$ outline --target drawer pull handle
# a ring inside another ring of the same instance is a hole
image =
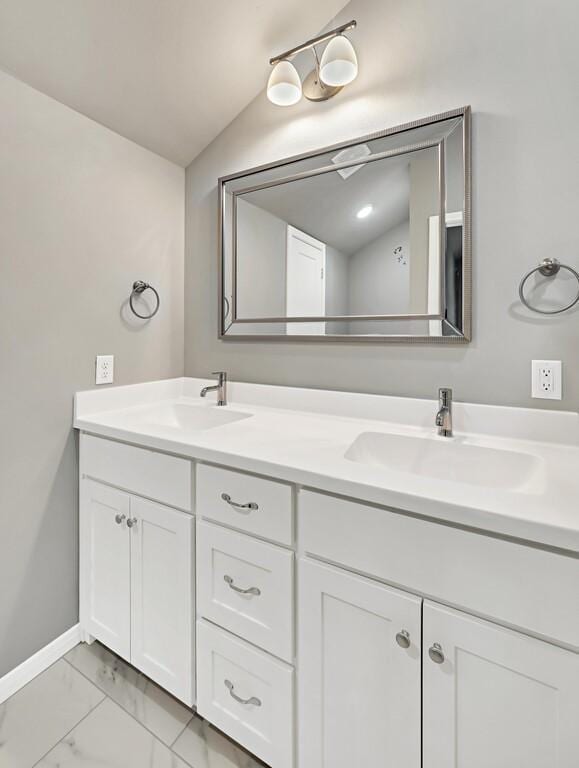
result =
[[[245,503],[243,504],[235,502],[231,499],[230,495],[226,493],[221,493],[221,499],[236,509],[241,510],[258,510],[258,504],[254,502]]]
[[[244,699],[240,697],[235,693],[234,686],[232,682],[226,679],[224,682],[225,685],[228,689],[231,697],[236,701],[241,704],[246,705],[252,705],[258,707],[262,706],[261,700],[253,696],[247,699]]]
[[[133,517],[134,518],[129,518],[127,521],[127,525],[130,529],[131,528],[137,525],[137,518]]]
[[[233,579],[229,575],[225,575],[224,580],[232,590],[240,594],[246,595],[250,595],[261,596],[261,590],[256,587],[252,587],[245,589],[240,588],[235,585]]]
[[[434,663],[438,664],[442,664],[445,660],[445,656],[441,646],[439,643],[434,643],[429,649],[428,653],[430,658]]]
[[[407,630],[404,629],[397,633],[396,637],[396,641],[399,646],[404,649],[408,649],[411,644],[410,635]]]
[[[121,525],[124,521],[126,519],[126,515],[122,514],[116,514],[115,517],[115,522],[119,525]]]

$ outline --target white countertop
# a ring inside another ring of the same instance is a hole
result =
[[[454,403],[454,438],[437,438],[434,420],[438,401],[237,383],[230,383],[226,410],[249,417],[209,429],[191,429],[175,420],[148,418],[163,409],[170,414],[175,405],[216,410],[214,392],[200,400],[199,390],[214,380],[176,379],[167,381],[81,392],[75,396],[74,426],[86,432],[263,475],[439,520],[579,553],[579,414],[573,413]],[[442,477],[400,469],[400,460],[374,465],[345,457],[355,439],[364,433],[409,436],[440,442],[435,451],[448,450],[448,456],[459,456],[463,448],[476,464],[477,482],[462,482],[460,469]],[[497,457],[496,451],[513,452],[533,469],[521,482],[506,483],[504,474],[499,480],[500,461],[489,464],[488,479],[485,474],[485,456]]]

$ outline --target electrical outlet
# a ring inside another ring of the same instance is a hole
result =
[[[97,385],[113,383],[114,377],[114,355],[96,355],[96,367],[95,384]]]
[[[532,397],[535,398],[562,400],[562,361],[532,360]]]

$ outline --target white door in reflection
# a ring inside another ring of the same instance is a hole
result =
[[[325,274],[326,244],[318,240],[288,224],[287,231],[286,274],[286,317],[325,316]],[[288,335],[324,335],[326,323],[322,322],[288,323],[285,330]]]

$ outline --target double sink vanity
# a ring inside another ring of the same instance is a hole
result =
[[[579,607],[579,517],[578,512],[579,416],[570,414],[454,403],[454,437],[437,436],[435,401],[234,383],[229,388],[229,404],[219,408],[212,390],[204,400],[198,395],[212,380],[178,379],[76,394],[75,425],[80,432],[80,497],[81,625],[86,642],[97,638],[273,768],[344,768],[356,765],[403,765],[407,768],[571,767],[579,753]]]

